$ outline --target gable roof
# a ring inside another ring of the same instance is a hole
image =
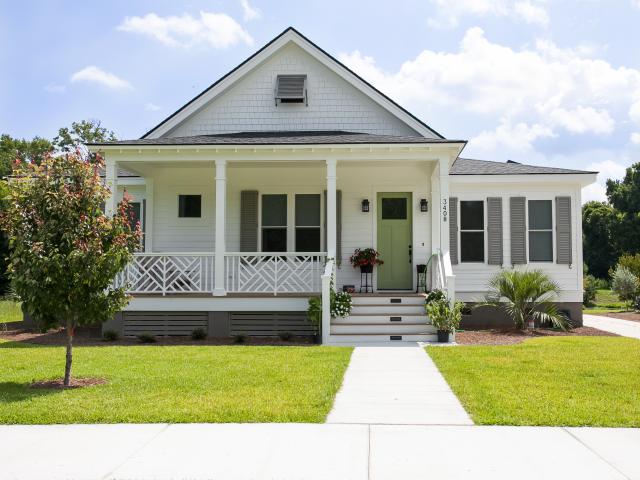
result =
[[[370,98],[422,135],[433,135],[444,140],[444,137],[421,120],[387,96],[335,58],[292,27],[289,27],[248,58],[146,133],[140,139],[145,139],[152,135],[156,137],[167,132],[188,118],[206,104],[218,96],[246,73],[265,60],[282,46],[291,41],[312,55]]]
[[[319,145],[342,144],[417,144],[467,143],[463,140],[450,140],[442,138],[434,138],[411,136],[382,135],[365,133],[341,131],[268,131],[264,132],[241,132],[237,133],[174,137],[147,138],[96,143],[90,145],[95,146],[109,146],[128,145],[132,146],[151,145]]]
[[[560,168],[529,165],[522,164],[511,161],[505,163],[501,162],[472,159],[458,157],[454,162],[450,170],[450,175],[527,175],[550,174],[594,174],[599,172]]]

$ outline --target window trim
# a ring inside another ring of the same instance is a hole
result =
[[[553,198],[543,197],[532,197],[526,196],[526,230],[527,252],[527,263],[540,264],[551,264],[555,263],[556,255],[556,221],[555,202]],[[530,201],[549,201],[551,205],[551,229],[531,229],[529,223],[529,209]],[[552,234],[551,247],[552,256],[551,254],[551,260],[531,260],[531,245],[530,232],[549,232],[550,230]]]
[[[483,265],[487,264],[488,251],[487,246],[488,241],[487,234],[487,205],[486,198],[482,199],[479,199],[475,197],[471,198],[462,198],[458,197],[458,212],[457,216],[458,236],[458,254],[459,264],[472,265]],[[462,232],[483,232],[483,261],[462,261]],[[462,202],[481,202],[483,206],[483,230],[462,230]]]
[[[325,227],[324,223],[325,215],[325,207],[323,198],[323,191],[314,189],[303,189],[292,191],[284,191],[275,188],[267,189],[262,189],[258,188],[259,193],[258,204],[258,252],[264,252],[262,244],[262,201],[264,195],[287,195],[287,222],[286,229],[287,247],[286,252],[295,253],[295,233],[296,229],[295,220],[295,195],[300,194],[312,194],[319,195],[320,199],[320,244],[321,248],[320,252],[326,251]],[[282,227],[266,227],[269,228],[284,228]],[[307,227],[310,228],[318,228],[316,227]]]

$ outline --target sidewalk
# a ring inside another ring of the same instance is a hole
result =
[[[327,419],[327,423],[398,424],[431,425],[472,425],[472,421],[425,350],[416,343],[392,344],[383,344],[356,347],[354,351],[341,388],[336,397],[333,408]]]
[[[531,427],[287,424],[156,424],[142,425],[0,426],[0,478],[7,479],[192,479],[325,479],[329,480],[436,479],[546,480],[578,478],[582,480],[631,479],[640,480],[640,463],[636,455],[640,448],[640,429],[543,428]]]
[[[584,314],[583,317],[583,322],[585,326],[596,328],[620,335],[640,339],[640,322],[618,319],[609,317]]]

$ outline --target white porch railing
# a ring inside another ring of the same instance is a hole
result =
[[[214,253],[135,253],[133,261],[116,277],[115,286],[118,287],[129,284],[128,292],[134,294],[198,293],[208,293],[213,292]]]
[[[280,293],[316,293],[321,291],[321,276],[324,266],[326,254],[321,252],[255,252],[247,253],[225,253],[225,291],[232,293],[272,293],[276,295]]]
[[[330,339],[331,317],[330,298],[331,300],[331,288],[335,288],[335,261],[333,257],[327,259],[321,279],[322,284],[321,289],[322,314],[321,321],[321,325],[322,343],[328,343]]]
[[[286,252],[254,252],[250,253],[226,253],[225,258],[225,291],[232,293],[270,293],[276,295],[280,293],[319,293],[321,289],[321,277],[324,267],[326,254],[321,252],[310,253]],[[129,284],[128,292],[134,294],[214,293],[214,253],[136,253],[133,260],[117,277],[113,284],[117,287]]]
[[[453,273],[449,252],[443,253],[439,248],[434,256],[435,263],[433,271],[433,287],[446,292],[451,302],[455,301],[455,276]]]

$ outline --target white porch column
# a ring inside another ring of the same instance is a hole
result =
[[[225,226],[226,220],[225,216],[226,208],[226,160],[215,159],[215,166],[216,199],[215,208],[215,249],[214,286],[213,295],[218,296],[222,296],[226,295],[225,287],[224,283],[225,279],[225,255],[226,251],[225,232]]]
[[[118,169],[118,165],[116,161],[107,157],[105,160],[105,175],[106,185],[110,191],[110,195],[106,198],[105,205],[105,214],[108,216],[112,216],[116,213],[118,195],[117,188],[118,188],[117,183],[118,177],[117,173]]]
[[[449,198],[450,194],[449,189],[449,160],[448,156],[439,158],[439,174],[440,196],[439,208],[440,212],[440,247],[444,255],[445,254],[449,253],[450,248],[449,227]]]
[[[441,204],[440,189],[439,166],[440,165],[436,164],[431,175],[431,250],[433,254],[441,247],[440,238],[440,226]]]
[[[337,220],[336,215],[336,191],[337,177],[336,173],[337,167],[337,159],[326,159],[327,171],[327,237],[327,255],[330,257],[335,257],[336,253],[336,244],[337,240],[336,231],[336,224]]]

